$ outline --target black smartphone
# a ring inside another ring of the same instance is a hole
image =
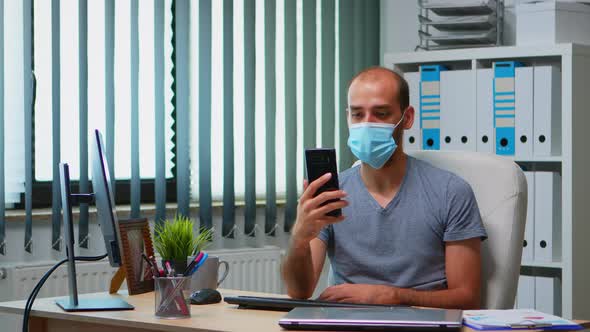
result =
[[[332,173],[330,180],[317,190],[314,197],[326,191],[339,190],[339,185],[335,149],[323,148],[318,148],[314,149],[305,149],[305,159],[308,183],[311,183],[320,177],[327,173]],[[341,216],[341,209],[337,209],[327,213],[326,215],[333,216]],[[325,205],[332,202],[338,201],[340,199],[333,199],[325,202],[321,205]]]

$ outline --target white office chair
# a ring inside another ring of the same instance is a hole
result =
[[[452,172],[467,181],[473,189],[488,236],[487,240],[482,243],[482,308],[489,309],[508,309],[513,308],[515,299],[519,275],[526,217],[527,203],[527,183],[523,172],[514,162],[509,159],[489,154],[470,152],[428,151],[407,152],[418,159],[424,160],[435,166]]]

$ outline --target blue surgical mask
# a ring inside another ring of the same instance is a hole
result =
[[[349,134],[348,145],[356,157],[363,162],[369,164],[372,168],[379,169],[387,162],[396,149],[397,145],[393,137],[393,133],[395,129],[403,119],[403,115],[401,120],[396,124],[365,122],[350,125]]]

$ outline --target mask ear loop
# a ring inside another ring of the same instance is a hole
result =
[[[402,112],[402,116],[401,118],[395,126],[394,130],[392,134],[394,141],[397,144],[396,140],[394,134],[395,136],[395,130],[398,129],[399,126],[405,118],[405,115],[408,108],[407,108]]]
[[[405,113],[406,115],[407,108],[403,111],[401,119],[398,122],[395,126],[395,128],[397,128],[405,118]]]

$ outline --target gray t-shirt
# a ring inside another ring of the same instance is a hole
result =
[[[339,174],[340,188],[347,192],[349,205],[343,209],[344,221],[328,226],[321,231],[318,237],[327,244],[327,252],[331,263],[330,284],[352,283],[383,284],[406,288],[435,290],[447,288],[445,269],[445,242],[462,240],[479,237],[483,239],[487,237],[473,192],[468,183],[459,177],[415,158],[408,157],[405,176],[395,197],[385,208],[381,207],[368,191],[360,176],[360,166],[353,167]]]

